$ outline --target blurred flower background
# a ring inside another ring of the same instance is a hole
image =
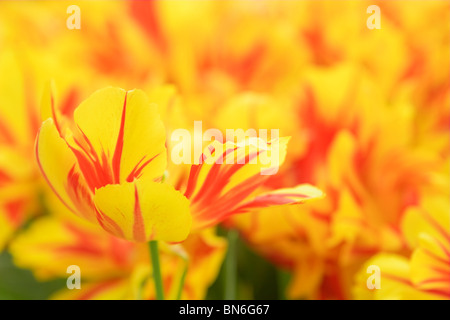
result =
[[[118,238],[68,212],[44,180],[35,158],[35,140],[42,121],[55,116],[54,105],[61,120],[70,122],[75,108],[95,91],[108,86],[143,90],[155,102],[168,137],[178,128],[193,130],[194,121],[203,121],[203,128],[236,129],[280,129],[280,137],[291,136],[286,157],[278,173],[264,180],[263,190],[291,188],[304,183],[318,186],[327,197],[300,205],[286,205],[254,210],[242,215],[227,216],[218,227],[202,228],[177,245],[161,245],[161,265],[167,298],[176,298],[187,255],[189,264],[181,299],[219,299],[230,297],[241,299],[450,299],[450,5],[448,1],[47,1],[0,1],[0,299],[125,299],[154,298],[153,286],[145,281],[151,272],[146,245]],[[190,168],[167,161],[167,182],[178,188],[187,184]],[[67,266],[80,265],[82,290],[66,289]],[[381,29],[368,29],[366,7],[376,4],[381,10]],[[81,29],[67,29],[68,6],[76,4],[81,10]],[[367,288],[367,266],[375,265],[381,269],[381,289]],[[237,263],[237,275],[231,278],[225,267]],[[166,146],[170,156],[171,140],[167,137]]]

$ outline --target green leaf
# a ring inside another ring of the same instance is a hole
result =
[[[19,268],[14,265],[11,255],[6,250],[0,254],[0,300],[42,300],[47,299],[53,293],[65,287],[66,283],[66,279],[59,279],[43,282],[36,280],[31,271]]]

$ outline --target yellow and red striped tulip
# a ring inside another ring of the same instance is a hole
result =
[[[191,211],[193,218],[193,230],[200,229],[218,224],[233,215],[272,206],[280,205],[297,204],[310,200],[324,197],[323,192],[312,186],[305,184],[294,187],[267,191],[262,188],[267,180],[278,171],[279,167],[284,161],[289,138],[279,138],[273,139],[266,143],[260,138],[248,138],[236,143],[229,141],[222,143],[216,140],[209,145],[201,156],[202,162],[197,165],[192,165],[186,187],[185,195],[191,202]],[[269,157],[273,161],[266,161]]]
[[[405,214],[402,220],[402,232],[409,247],[413,249],[412,253],[409,258],[402,255],[380,253],[367,261],[355,278],[354,294],[357,299],[450,299],[450,221],[448,197],[448,192],[446,195],[426,197],[419,206],[411,207]],[[366,282],[368,277],[367,268],[370,264],[380,267],[380,289],[367,289]]]
[[[166,166],[165,130],[157,111],[157,105],[148,100],[147,96],[140,90],[127,91],[117,88],[105,88],[94,93],[76,108],[72,119],[60,120],[56,108],[52,105],[53,117],[42,124],[36,142],[36,155],[39,166],[46,180],[63,203],[74,213],[95,223],[117,237],[139,242],[145,242],[151,240],[161,240],[173,242],[183,241],[189,233],[191,222],[188,200],[171,186],[160,182]]]
[[[71,220],[48,216],[37,218],[29,228],[19,234],[11,243],[10,250],[16,265],[25,268],[31,269],[36,278],[42,281],[66,276],[67,267],[74,264],[80,267],[83,279],[87,281],[98,281],[127,276],[131,271],[135,263],[139,261],[140,253],[137,244],[115,237],[105,232],[99,227],[77,218]],[[145,246],[143,252],[146,253]]]
[[[81,269],[82,284],[80,290],[62,289],[52,295],[52,299],[154,299],[155,295],[149,263],[147,246],[143,243],[135,243],[120,239],[107,233],[100,227],[71,215],[74,219],[63,219],[50,216],[38,218],[12,241],[10,251],[17,266],[31,270],[36,278],[41,281],[66,277],[67,266],[75,264]],[[203,299],[208,288],[217,276],[226,251],[226,240],[214,235],[212,228],[189,236],[178,248],[171,245],[162,245],[160,252],[166,296],[170,299],[175,299],[179,288],[179,279],[186,266],[186,261],[173,252],[177,249],[182,250],[188,260],[189,267],[186,276],[186,280],[182,289],[182,297],[188,299]]]

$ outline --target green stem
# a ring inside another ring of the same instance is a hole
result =
[[[153,277],[155,286],[156,298],[158,300],[164,300],[164,295],[162,279],[160,268],[159,258],[158,243],[157,241],[150,241],[149,244],[151,259],[152,266],[153,270]]]
[[[182,299],[181,298],[182,293],[186,276],[188,269],[188,260],[184,260],[185,265],[184,268],[179,284],[178,290],[176,298],[178,300]]]
[[[184,266],[183,264],[183,269],[178,286],[178,289],[176,295],[176,299],[179,300],[181,299],[182,293],[184,286],[186,276],[188,271],[189,263],[189,257],[187,253],[185,251],[182,246],[178,245],[172,245],[174,246],[169,246],[170,249],[173,254],[182,259]]]
[[[143,279],[139,286],[137,293],[136,300],[142,300],[143,298],[143,291],[145,286],[148,281],[148,279],[146,278],[144,279]]]
[[[278,295],[278,299],[281,300],[286,300],[286,289],[289,283],[291,277],[290,273],[286,271],[281,269],[277,269],[277,277]]]
[[[238,234],[236,230],[230,229],[227,236],[228,242],[228,250],[225,263],[225,300],[236,300],[236,290],[237,274],[236,251],[237,240]]]

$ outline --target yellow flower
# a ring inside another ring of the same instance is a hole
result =
[[[139,247],[134,243],[112,236],[96,226],[79,219],[72,221],[49,216],[39,218],[33,222],[27,230],[19,234],[11,243],[10,251],[17,266],[31,269],[38,280],[42,281],[59,277],[67,277],[66,271],[68,266],[75,264],[81,268],[83,279],[89,281],[101,281],[114,278],[127,276],[131,271],[134,265],[139,259]]]
[[[189,233],[191,220],[188,200],[171,186],[160,182],[166,166],[165,130],[157,112],[157,106],[151,103],[143,92],[139,90],[126,91],[118,88],[108,88],[97,91],[74,110],[73,120],[61,121],[53,105],[53,118],[45,121],[42,125],[36,141],[36,155],[39,166],[48,183],[66,206],[76,214],[98,224],[113,235],[129,240],[140,242],[152,240],[161,240],[173,242],[183,241]]]
[[[355,278],[354,294],[356,298],[363,299],[450,299],[450,220],[448,198],[448,193],[444,196],[436,196],[425,198],[420,206],[410,208],[405,214],[402,223],[402,231],[408,244],[413,250],[409,258],[400,255],[381,253],[370,259],[361,269]],[[367,289],[366,282],[368,275],[366,271],[369,265],[377,265],[380,269],[380,289]]]
[[[38,205],[38,193],[40,186],[39,174],[34,163],[31,159],[33,142],[40,122],[36,91],[36,83],[28,81],[23,70],[25,63],[18,58],[16,53],[10,50],[3,50],[0,55],[0,74],[9,76],[0,78],[0,93],[3,98],[0,103],[0,219],[0,252],[9,240],[12,234],[31,216],[40,212]]]
[[[324,198],[324,193],[311,185],[303,184],[292,188],[276,189],[269,191],[265,191],[261,188],[269,178],[278,171],[279,167],[284,161],[289,138],[273,139],[267,143],[258,138],[249,138],[236,143],[230,141],[223,143],[215,141],[209,145],[201,156],[202,163],[191,166],[186,188],[185,195],[191,202],[191,210],[193,218],[193,229],[196,230],[215,225],[227,219],[232,215],[277,205],[300,204],[312,199]]]
[[[64,219],[49,216],[38,218],[12,241],[10,251],[17,266],[30,269],[39,281],[68,277],[67,266],[76,265],[81,269],[81,290],[62,289],[52,295],[52,299],[154,299],[155,295],[149,262],[147,244],[129,242],[106,233],[99,227],[77,218]],[[226,240],[215,235],[211,228],[202,232],[190,235],[182,244],[161,246],[160,255],[165,294],[170,299],[177,299],[180,277],[185,269],[186,263],[179,255],[175,254],[177,250],[183,252],[187,259],[188,268],[182,294],[182,299],[203,299],[208,288],[217,277],[226,249]]]
[[[354,64],[343,64],[335,67],[323,68],[311,68],[305,75],[304,93],[298,103],[298,132],[294,133],[294,139],[300,140],[303,145],[294,156],[288,156],[285,165],[288,169],[266,182],[266,187],[276,187],[290,183],[306,182],[316,185],[328,193],[324,201],[312,202],[300,207],[277,209],[266,209],[257,214],[233,218],[231,222],[242,231],[244,236],[254,248],[279,266],[292,270],[294,276],[288,293],[291,298],[334,298],[344,299],[351,296],[350,288],[353,275],[368,258],[379,252],[400,252],[406,248],[399,230],[399,223],[405,209],[416,202],[424,188],[440,188],[433,177],[444,157],[430,153],[421,146],[415,146],[413,124],[414,111],[410,105],[400,104],[386,105],[382,96],[375,95],[377,87],[367,75],[361,74]],[[256,114],[250,120],[257,120],[261,117]]]

